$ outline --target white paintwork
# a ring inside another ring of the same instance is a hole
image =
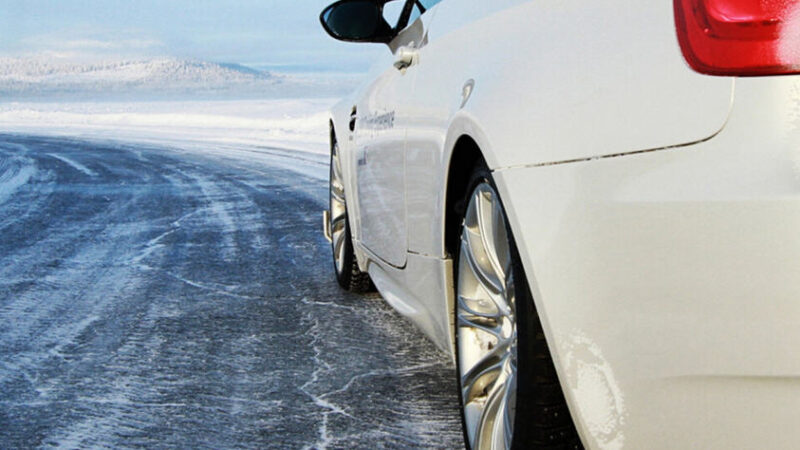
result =
[[[507,0],[498,2],[443,2],[438,6],[437,17],[429,33],[430,45],[421,51],[415,96],[416,119],[409,129],[408,164],[416,166],[408,171],[409,216],[418,215],[417,223],[429,223],[428,218],[440,217],[444,198],[432,200],[430,192],[445,192],[434,180],[440,181],[450,159],[450,143],[465,133],[477,140],[490,168],[553,162],[673,145],[704,139],[718,131],[724,123],[730,106],[732,80],[702,76],[686,69],[676,40],[670,2],[592,2],[578,1],[524,2]],[[409,233],[409,248],[417,252],[444,256],[443,241],[421,231]],[[465,107],[459,110],[461,89],[467,79],[475,79],[474,91]],[[457,45],[470,51],[451,51]],[[413,152],[419,164],[410,159]],[[579,33],[565,32],[564,27]]]
[[[347,186],[359,199],[351,209],[357,258],[387,300],[416,323],[443,349],[452,349],[452,269],[444,243],[445,188],[455,144],[463,135],[475,140],[495,176],[582,440],[591,448],[793,448],[800,444],[795,411],[800,401],[800,360],[794,356],[800,333],[800,83],[796,76],[736,80],[695,74],[682,59],[674,30],[672,2],[547,0],[446,0],[421,17],[427,34],[412,66],[392,74],[394,58],[389,52],[373,72],[378,84],[370,83],[335,108],[332,116],[346,167]],[[347,128],[351,107],[383,114],[393,109],[371,85],[394,92],[395,129],[352,135]],[[361,148],[383,153],[373,167],[357,170]],[[462,90],[468,80],[475,81],[469,100],[463,105]]]
[[[413,78],[397,70],[390,64],[382,74],[369,86],[368,93],[357,105],[358,114],[355,135],[356,149],[357,199],[361,212],[360,239],[363,244],[378,254],[386,261],[395,266],[404,266],[406,258],[406,223],[404,211],[398,205],[405,205],[405,166],[404,143],[406,135],[406,123],[408,115],[405,105],[406,93],[412,89]]]
[[[463,111],[483,130],[488,141],[487,162],[492,168],[561,161],[685,143],[707,138],[719,130],[725,122],[730,104],[732,79],[703,76],[688,70],[679,49],[675,33],[671,1],[611,0],[588,2],[581,0],[544,0],[536,1],[503,0],[494,2],[446,1],[440,4],[436,20],[429,33],[430,45],[420,56],[420,76],[415,95],[423,102],[418,117],[420,128],[432,127],[440,131],[448,129],[459,105],[461,87],[468,77],[475,80],[474,94]],[[441,76],[442,68],[449,68],[450,76]],[[456,45],[470,51],[451,51]]]
[[[357,189],[355,199],[361,212],[359,225],[356,230],[356,238],[361,244],[377,254],[386,262],[396,267],[403,267],[406,261],[407,241],[407,222],[404,207],[406,200],[405,142],[408,125],[414,114],[412,93],[417,72],[415,68],[419,49],[425,46],[424,38],[430,15],[419,19],[399,35],[392,44],[398,48],[394,57],[387,52],[383,61],[376,65],[375,72],[381,72],[364,89],[362,95],[352,102],[357,111],[356,131],[347,135],[352,135]],[[397,60],[403,60],[401,67],[397,67]]]
[[[800,359],[796,357],[800,334],[800,81],[797,77],[737,80],[736,99],[728,125],[718,136],[704,143],[663,151],[577,163],[494,172],[540,312],[549,336],[574,413],[584,427],[584,438],[598,449],[617,438],[629,448],[796,448],[800,441],[796,411],[800,401]],[[600,384],[602,397],[584,384]]]

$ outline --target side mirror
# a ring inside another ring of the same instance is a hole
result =
[[[392,28],[383,17],[383,2],[375,0],[340,0],[324,9],[320,16],[321,23],[326,32],[334,38],[342,41],[361,42],[388,43],[394,38],[394,32]]]

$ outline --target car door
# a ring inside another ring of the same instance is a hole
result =
[[[408,25],[389,44],[390,50],[382,61],[383,71],[370,85],[359,103],[355,106],[355,126],[357,195],[360,220],[358,238],[363,246],[386,262],[397,267],[405,266],[407,250],[406,183],[406,161],[405,154],[406,134],[409,122],[414,117],[410,100],[416,74],[416,60],[413,55],[424,45],[424,22],[420,17],[419,6],[412,0],[413,8]],[[397,2],[402,6],[410,2]]]

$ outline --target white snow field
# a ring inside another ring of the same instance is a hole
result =
[[[343,79],[326,75],[270,75],[237,66],[169,60],[130,63],[74,64],[19,60],[0,67],[0,448],[358,448],[366,446],[396,448],[459,448],[462,439],[452,364],[411,324],[374,296],[356,296],[339,290],[333,275],[330,245],[322,238],[320,213],[329,203],[328,108],[342,92],[332,87]]]
[[[359,75],[330,73],[300,73],[280,74],[252,69],[241,65],[163,58],[101,62],[80,62],[33,57],[29,58],[0,58],[0,132],[109,139],[139,142],[177,144],[189,142],[265,146],[324,153],[328,151],[327,109],[340,97],[357,86]]]
[[[0,102],[0,132],[110,139],[137,142],[175,144],[181,142],[216,143],[265,146],[324,153],[328,151],[328,109],[336,99],[267,99],[262,100],[167,101],[159,102],[79,102],[42,103],[36,102]]]
[[[0,99],[8,101],[43,100],[71,101],[120,100],[161,100],[255,98],[304,98],[340,96],[350,91],[360,76],[356,74],[328,73],[276,73],[257,70],[237,64],[175,59],[169,57],[142,59],[83,62],[65,59],[37,57],[17,58],[0,57]]]

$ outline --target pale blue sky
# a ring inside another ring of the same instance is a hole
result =
[[[76,59],[97,58],[167,56],[243,64],[266,69],[317,70],[344,72],[365,71],[377,54],[388,50],[380,44],[353,44],[337,42],[327,36],[319,25],[318,14],[331,0],[15,0],[0,0],[0,56],[50,55]]]

